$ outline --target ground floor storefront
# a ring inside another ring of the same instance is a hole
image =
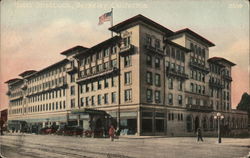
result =
[[[38,131],[42,128],[56,125],[58,126],[62,125],[79,126],[86,130],[107,133],[109,127],[112,125],[117,129],[119,128],[120,135],[136,135],[140,136],[147,135],[155,135],[178,136],[192,136],[196,134],[197,128],[201,128],[204,135],[210,136],[217,135],[218,125],[218,121],[214,118],[218,112],[216,111],[189,111],[184,108],[167,107],[163,106],[139,105],[138,106],[128,107],[124,106],[119,109],[116,108],[104,110],[97,110],[84,108],[82,109],[72,110],[62,113],[54,113],[43,115],[38,115],[26,116],[15,118],[9,118],[9,121],[18,120],[27,122],[31,131]],[[238,113],[234,112],[220,112],[223,117],[220,121],[220,128],[223,135],[230,135],[231,130],[239,132],[247,129],[248,116],[244,113]],[[17,125],[8,128],[11,130],[21,130]]]

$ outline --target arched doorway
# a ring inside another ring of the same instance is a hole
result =
[[[192,132],[193,130],[192,126],[193,128],[193,119],[192,115],[188,115],[186,119],[187,123],[187,130],[188,132]]]
[[[197,130],[200,126],[200,120],[198,116],[196,116],[195,121],[195,131],[197,131]]]
[[[207,120],[208,120],[206,116],[203,118],[202,125],[202,126],[205,132],[207,129]]]
[[[214,119],[212,115],[210,118],[210,130],[213,130],[214,126]]]

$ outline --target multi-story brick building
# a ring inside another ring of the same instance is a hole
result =
[[[209,48],[216,45],[188,28],[175,32],[141,15],[137,15],[108,29],[118,34],[113,37],[90,48],[79,46],[74,47],[61,53],[65,59],[39,71],[30,70],[19,74],[22,78],[7,80],[9,88],[9,120],[24,120],[42,125],[54,123],[63,123],[76,124],[86,127],[86,115],[79,113],[85,109],[103,110],[116,119],[121,128],[126,128],[138,135],[191,135],[199,126],[208,133],[214,133],[217,125],[214,115],[219,112],[226,118],[221,121],[223,126],[240,129],[247,128],[247,113],[231,109],[231,68],[235,64],[223,58],[215,57],[209,59]]]

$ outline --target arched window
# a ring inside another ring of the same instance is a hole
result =
[[[192,115],[188,115],[186,119],[187,125],[187,130],[188,132],[192,132],[193,130],[193,120]]]

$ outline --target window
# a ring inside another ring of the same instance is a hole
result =
[[[153,100],[153,93],[151,89],[147,89],[147,102],[152,102]]]
[[[103,70],[103,66],[104,65],[101,64],[97,65],[97,67],[96,71],[98,72]]]
[[[155,42],[155,48],[160,48],[160,40],[156,39]]]
[[[132,56],[128,55],[124,57],[124,67],[128,67],[132,65],[131,62],[131,57]]]
[[[102,97],[99,93],[98,98],[98,105],[102,105],[101,104]]]
[[[199,77],[197,77],[200,82],[201,80],[201,72],[198,72],[197,75]]]
[[[67,102],[63,101],[63,106],[64,110],[66,107],[66,103]]]
[[[102,52],[99,52],[96,57],[97,59],[101,59],[102,57]]]
[[[105,62],[103,66],[103,68],[104,70],[109,69],[109,62]]]
[[[152,56],[148,55],[147,54],[147,59],[146,63],[148,66],[152,66]]]
[[[175,50],[176,49],[172,48],[171,55],[172,58],[175,58]]]
[[[89,104],[89,97],[86,97],[85,100],[86,100],[85,103],[87,107]]]
[[[131,101],[132,99],[132,89],[129,89],[125,90],[125,94],[124,92],[125,96],[124,98],[125,100],[126,101]]]
[[[185,57],[184,52],[182,52],[180,53],[181,59],[182,60],[180,61],[185,62]]]
[[[152,72],[147,72],[147,83],[151,85],[153,84],[153,81]]]
[[[124,78],[125,84],[131,84],[132,82],[132,75],[131,71],[129,72],[125,72],[124,74]]]
[[[180,51],[178,50],[176,50],[176,59],[179,60],[181,59],[180,55]]]
[[[201,94],[201,86],[200,85],[196,86],[198,87],[198,93]]]
[[[112,92],[111,96],[112,94],[112,99],[111,97],[112,101],[111,99],[112,103],[116,103],[116,92]]]
[[[106,48],[104,51],[104,57],[105,57],[109,56],[110,48]]]
[[[113,46],[112,49],[112,54],[116,54],[117,50],[116,46]]]
[[[194,84],[192,83],[190,83],[190,91],[193,92],[194,92]]]
[[[111,86],[114,87],[115,85],[115,78],[113,77],[111,77]]]
[[[71,108],[74,108],[75,106],[75,99],[71,99]]]
[[[201,77],[202,82],[205,82],[205,73],[204,75],[202,72]]]
[[[111,60],[111,67],[114,68],[112,67],[117,67],[117,60],[115,59],[113,60]]]
[[[168,95],[168,102],[171,106],[173,103],[173,95],[174,94],[170,93]]]
[[[171,47],[167,46],[166,51],[166,56],[168,56],[169,58],[170,54],[170,48]]]
[[[155,68],[160,68],[160,60],[157,56],[155,59]]]
[[[94,91],[95,89],[95,85],[92,81],[91,86],[91,91]]]
[[[160,74],[155,74],[155,84],[156,86],[160,86],[161,85],[161,81]]]
[[[173,80],[174,79],[170,78],[168,80],[168,85],[169,89],[173,89]]]
[[[213,89],[210,89],[210,96],[213,97]]]
[[[91,104],[94,105],[95,105],[95,96],[92,96],[91,99]]]
[[[88,82],[85,86],[86,93],[87,92],[89,92],[89,84]]]
[[[98,90],[101,89],[102,85],[100,80],[96,83],[98,83]]]
[[[75,94],[75,86],[71,86],[70,91],[70,93],[73,97]]]
[[[108,78],[105,78],[104,81],[104,88],[108,88],[109,85]]]
[[[151,39],[150,35],[146,35],[146,45],[147,45],[151,46],[152,44],[152,37]]]
[[[202,86],[202,94],[205,94],[205,86]]]
[[[178,95],[178,104],[181,105],[182,105],[182,95]]]
[[[197,72],[195,71],[193,71],[193,77],[196,81],[197,79]]]
[[[170,65],[171,70],[174,71],[175,71],[175,65],[176,64],[172,63]]]
[[[124,45],[125,46],[131,45],[130,44],[130,36],[127,37],[123,39]]]
[[[96,72],[96,66],[93,66],[91,69],[92,74],[95,74]]]
[[[181,91],[182,91],[183,87],[182,85],[183,85],[181,80],[179,80],[178,83],[178,90]]]
[[[90,62],[90,56],[88,56],[85,61],[85,64],[89,64]]]
[[[108,104],[108,93],[105,93],[104,96],[104,104]]]
[[[72,82],[70,83],[75,82],[75,74],[71,74],[70,77],[70,82]]]
[[[156,103],[160,103],[161,100],[160,91],[155,91],[155,101]]]

